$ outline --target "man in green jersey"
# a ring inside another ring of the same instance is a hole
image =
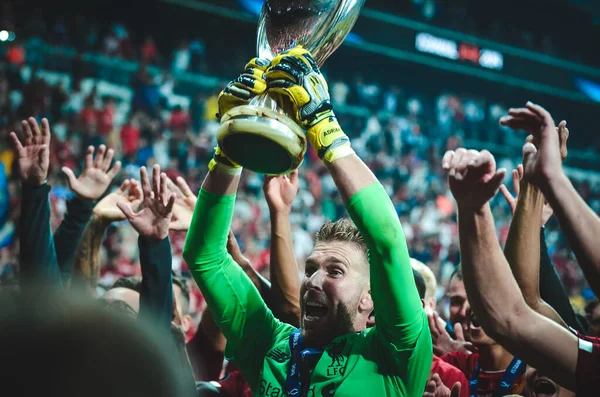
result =
[[[381,184],[351,148],[349,140],[340,127],[330,105],[327,85],[316,64],[307,51],[297,48],[277,56],[271,63],[256,58],[248,64],[245,73],[226,87],[219,97],[220,114],[268,89],[292,102],[297,121],[307,132],[308,139],[331,174],[352,220],[346,219],[324,225],[317,234],[315,249],[306,262],[306,274],[301,286],[301,329],[278,321],[265,305],[253,284],[227,253],[226,246],[241,170],[217,149],[202,187],[184,249],[184,257],[227,341],[226,356],[240,367],[255,396],[422,396],[432,363],[432,344],[427,320],[415,284],[404,234],[393,205]],[[374,309],[377,316],[376,326],[367,330],[367,320]]]

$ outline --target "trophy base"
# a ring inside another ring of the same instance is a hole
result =
[[[243,105],[232,109],[224,115],[217,136],[219,146],[226,156],[236,163],[254,172],[269,175],[280,175],[289,173],[299,167],[306,151],[306,136],[304,130],[294,122],[291,118],[267,108],[251,105]]]

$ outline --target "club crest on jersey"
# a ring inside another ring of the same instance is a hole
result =
[[[327,376],[344,376],[346,357],[342,353],[346,345],[346,340],[343,340],[338,343],[331,345],[327,350],[327,355],[331,358],[331,362],[327,369]]]

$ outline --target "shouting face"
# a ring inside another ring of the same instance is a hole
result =
[[[305,269],[305,276],[301,286],[301,317],[300,321],[303,339],[307,345],[324,346],[337,336],[365,329],[368,317],[374,307],[369,292],[368,265],[366,254],[355,245],[349,242],[333,241],[317,243],[314,251],[307,259]]]

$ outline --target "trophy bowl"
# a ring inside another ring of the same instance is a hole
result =
[[[288,101],[274,94],[265,93],[252,99],[248,104],[233,108],[222,116],[217,138],[221,150],[234,162],[254,172],[272,175],[286,174],[300,166],[307,148],[305,131],[296,123]],[[271,59],[285,50],[300,46],[309,51],[319,66],[323,65],[327,58],[338,48],[352,28],[365,0],[266,0],[263,6],[258,25],[257,52],[259,57]]]

